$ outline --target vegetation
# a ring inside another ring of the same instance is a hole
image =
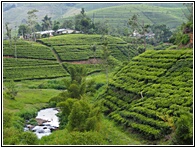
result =
[[[105,113],[109,116],[115,121],[126,128],[130,128],[142,134],[147,138],[152,140],[157,139],[163,138],[163,136],[171,133],[175,127],[174,122],[176,120],[180,117],[183,112],[192,113],[192,57],[192,50],[188,49],[176,51],[169,50],[161,51],[154,51],[150,50],[134,58],[128,65],[121,69],[121,71],[117,72],[113,78],[110,82],[110,86],[108,90],[104,96],[104,104],[106,108]],[[191,128],[192,124],[188,124],[186,128]],[[186,58],[184,57],[186,54]],[[181,88],[183,85],[183,89]]]
[[[86,10],[92,10],[91,6],[80,9],[76,8],[83,5],[75,4],[70,4],[66,3],[65,7],[59,6],[58,9],[62,9],[60,15],[72,7],[75,7],[75,11],[80,10],[75,16],[64,21],[62,16],[61,21],[54,18],[54,13],[51,17],[43,14],[52,14],[50,13],[43,13],[41,25],[36,21],[42,11],[33,9],[27,11],[28,21],[23,20],[21,25],[12,32],[11,24],[6,23],[7,36],[9,40],[3,40],[3,115],[3,144],[6,145],[189,145],[193,145],[193,50],[191,49],[193,40],[192,13],[192,4],[185,4],[181,6],[178,4],[173,5],[167,4],[116,4],[109,8],[104,4],[97,4],[96,8],[103,6],[102,8],[88,12]],[[55,108],[60,112],[57,114],[60,124],[58,128],[51,131],[53,133],[38,140],[36,135],[30,131],[24,131],[24,126],[32,127],[37,125],[36,113],[41,109],[50,107]],[[44,38],[36,39],[35,31],[64,28],[65,26],[74,29],[79,30],[81,34],[52,34],[46,34]],[[171,23],[171,19],[175,25],[182,21],[179,11],[181,9],[188,22],[181,25],[178,30],[174,31],[171,38],[171,28],[175,29]],[[4,11],[8,11],[22,5],[24,4],[13,5],[6,4]],[[24,39],[18,39],[17,33],[21,33]],[[137,37],[131,34],[136,31],[138,31]],[[152,36],[146,35],[148,31]],[[33,3],[33,5],[39,7],[38,5]],[[174,21],[178,18],[178,23]],[[126,18],[126,21],[120,22]],[[160,23],[164,20],[164,24]]]
[[[193,40],[193,6],[190,2],[189,4],[183,4],[186,5],[187,9],[187,11],[183,13],[186,17],[188,21],[185,23],[184,23],[175,31],[170,39],[170,42],[176,44],[174,45],[189,47],[193,47],[193,42],[192,44]]]

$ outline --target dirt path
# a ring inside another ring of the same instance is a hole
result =
[[[50,47],[51,50],[59,63],[60,65],[62,62],[59,56],[53,48],[54,47]]]

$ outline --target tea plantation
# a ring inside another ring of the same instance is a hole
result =
[[[81,144],[127,144],[131,145],[138,144],[165,144],[169,145],[174,144],[190,144],[190,138],[193,132],[193,126],[189,123],[193,116],[193,50],[187,48],[175,50],[168,49],[162,50],[147,50],[141,54],[135,49],[129,49],[126,42],[119,38],[107,36],[108,48],[111,53],[110,59],[113,63],[109,68],[109,84],[106,85],[105,73],[103,73],[103,66],[101,59],[103,44],[101,35],[90,35],[70,34],[51,37],[49,38],[39,39],[37,43],[23,40],[17,40],[16,45],[13,41],[11,47],[8,41],[3,41],[3,81],[7,84],[9,80],[14,80],[19,90],[15,100],[11,100],[4,97],[4,109],[13,111],[30,106],[33,108],[47,104],[51,98],[63,90],[58,90],[60,85],[64,85],[63,78],[70,79],[69,67],[86,67],[87,80],[94,80],[96,84],[92,84],[96,89],[92,94],[88,92],[84,97],[92,103],[97,103],[105,114],[104,119],[100,125],[100,132],[94,132],[92,131],[81,133],[68,132],[67,129],[54,131],[54,133],[39,140],[36,144],[75,144],[75,136],[83,139],[83,135],[92,139],[86,138],[78,143]],[[45,98],[43,102],[34,98],[35,93]],[[10,144],[9,137],[9,133],[5,132],[7,143]],[[184,143],[180,143],[179,137],[175,135],[182,135]],[[189,122],[182,127],[177,125],[181,122]],[[97,46],[95,52],[91,49],[93,45]],[[49,87],[49,83],[55,83],[55,87]],[[109,129],[110,122],[115,124]],[[97,61],[90,64],[91,60]],[[67,139],[63,137],[67,133]],[[13,144],[17,144],[21,142],[13,142]],[[39,80],[41,79],[51,79],[49,80]],[[93,139],[91,134],[95,136]],[[31,103],[36,102],[37,104]]]
[[[51,51],[49,50],[51,49],[43,45],[32,42],[21,40],[17,40],[16,45],[16,57],[19,58],[27,58],[38,59],[51,60],[55,60],[55,58]],[[8,40],[4,40],[6,41],[3,41],[3,55],[6,56],[15,57],[15,44],[12,40],[12,44],[11,48]]]
[[[16,59],[18,60],[11,58],[3,58],[4,66],[3,72],[3,76],[4,80],[25,80],[30,79],[28,80],[34,79],[53,78],[54,78],[65,76],[69,74],[56,62],[52,61],[37,60],[29,59]]]
[[[193,110],[193,53],[192,49],[183,49],[179,50],[160,50],[162,51],[149,50],[138,56],[133,58],[131,62],[114,75],[106,92],[102,97],[104,98],[105,114],[128,130],[138,133],[146,139],[153,140],[164,138],[165,136],[170,135],[175,131],[175,122],[184,114],[192,114]]]
[[[71,34],[67,35],[63,35],[57,36],[50,38],[44,38],[37,41],[48,46],[51,46],[55,51],[59,57],[61,61],[74,61],[87,60],[94,57],[99,58],[101,57],[101,52],[102,48],[103,38],[101,35],[97,35],[77,34]],[[117,37],[105,36],[107,37],[108,47],[111,52],[111,55],[115,58],[120,61],[124,61],[128,59],[127,51],[128,51],[127,47],[127,43],[121,39]],[[130,57],[133,57],[138,54],[136,50],[131,50],[130,53]],[[91,49],[94,44],[96,48],[95,54]]]
[[[40,39],[36,42],[32,42],[23,40],[12,41],[11,46],[8,40],[3,41],[3,61],[4,67],[3,72],[4,72],[3,76],[4,80],[25,80],[50,78],[54,78],[68,76],[68,70],[69,66],[82,66],[87,68],[89,74],[96,72],[100,72],[102,70],[100,60],[103,46],[102,45],[103,39],[101,35],[96,35],[74,34],[67,35],[63,35]],[[135,50],[128,51],[127,43],[121,39],[116,37],[107,36],[108,47],[111,52],[111,56],[118,62],[127,61],[129,56],[130,59],[139,53]],[[79,65],[68,63],[75,61],[87,61],[85,64]],[[88,59],[94,59],[95,58],[94,63],[88,63]],[[92,51],[92,47],[93,45],[97,46],[95,52]],[[128,56],[127,52],[131,52]],[[62,65],[58,64],[62,62]]]
[[[68,73],[64,70],[62,66],[60,66],[55,57],[49,48],[41,44],[28,42],[29,41],[18,40],[16,43],[16,52],[17,56],[15,56],[15,46],[13,42],[11,48],[10,45],[8,41],[4,41],[3,44],[3,56],[4,54],[3,63],[3,77],[4,81],[11,80],[25,80],[30,79],[28,80],[34,79],[53,78],[60,77],[68,75]]]

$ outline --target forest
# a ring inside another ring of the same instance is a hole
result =
[[[194,76],[193,59],[194,55],[193,48],[193,23],[194,19],[193,15],[194,3],[153,3],[137,4],[105,3],[97,5],[88,3],[65,3],[59,7],[60,12],[54,12],[54,18],[46,12],[41,19],[38,13],[43,12],[42,8],[57,7],[58,3],[45,4],[37,3],[29,3],[25,4],[19,3],[3,3],[3,16],[7,17],[10,12],[16,11],[20,8],[33,8],[20,16],[23,21],[15,27],[12,21],[4,22],[2,49],[2,119],[2,146],[19,146],[23,145],[44,146],[51,145],[56,146],[73,145],[77,146],[84,145],[96,145],[113,146],[117,145],[136,146],[148,146],[152,145],[167,146],[194,146],[193,90]],[[56,14],[64,14],[59,19]]]

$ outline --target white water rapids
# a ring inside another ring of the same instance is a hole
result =
[[[45,108],[47,109],[43,109],[39,111],[36,117],[36,119],[38,119],[44,121],[41,125],[38,125],[32,128],[32,129],[25,127],[25,131],[30,130],[34,132],[40,140],[43,136],[45,136],[50,135],[52,130],[54,130],[58,128],[59,126],[59,121],[57,116],[55,115],[59,112],[54,108]]]

